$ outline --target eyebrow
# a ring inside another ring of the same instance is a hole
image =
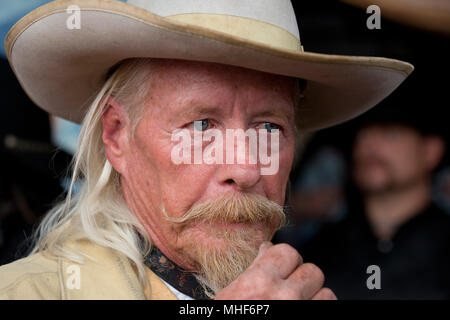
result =
[[[178,115],[178,117],[185,118],[194,118],[198,116],[205,115],[214,115],[218,116],[223,115],[223,109],[217,106],[213,106],[201,103],[192,102],[184,106]],[[283,120],[288,124],[294,124],[294,119],[285,112],[284,113],[281,107],[277,108],[272,107],[272,108],[264,110],[258,111],[252,113],[252,117],[274,117],[279,118]]]
[[[187,105],[183,107],[179,114],[179,117],[185,118],[186,117],[192,117],[200,115],[219,115],[223,113],[221,108],[210,106],[204,104],[194,103],[188,103]]]
[[[294,123],[293,118],[291,117],[286,113],[281,110],[281,108],[278,108],[274,107],[276,108],[272,108],[269,110],[265,110],[257,112],[254,113],[254,116],[265,117],[274,117],[282,119],[287,123],[290,124]]]

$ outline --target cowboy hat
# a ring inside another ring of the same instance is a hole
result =
[[[14,25],[5,39],[5,47],[9,61],[19,81],[29,96],[37,105],[53,114],[72,121],[81,122],[91,100],[104,81],[109,69],[120,61],[128,58],[139,57],[178,59],[220,63],[307,80],[307,85],[302,93],[301,110],[297,124],[304,130],[318,129],[337,124],[357,116],[375,105],[391,93],[413,71],[413,66],[401,61],[384,58],[331,55],[305,52],[300,42],[298,26],[291,2],[287,0],[131,0],[126,3],[113,0],[62,0],[51,2],[38,8],[27,15]]]

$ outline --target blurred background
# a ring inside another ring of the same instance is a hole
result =
[[[325,274],[325,286],[331,287],[339,299],[450,299],[450,219],[450,164],[447,150],[450,132],[447,118],[450,63],[450,0],[397,0],[371,1],[357,0],[334,1],[316,0],[312,1],[293,1],[297,15],[302,43],[306,51],[336,54],[387,57],[406,61],[415,65],[415,71],[394,93],[369,112],[345,124],[317,132],[307,137],[302,156],[291,175],[291,196],[289,200],[289,224],[275,235],[274,242],[287,242],[296,248],[306,261],[317,264]],[[370,5],[378,5],[381,18],[378,29],[368,28],[367,23],[374,25],[373,11],[366,11]],[[374,274],[368,266],[379,266],[379,274]]]
[[[299,25],[302,44],[306,51],[333,54],[389,57],[406,61],[415,65],[415,71],[398,90],[368,113],[342,125],[310,134],[305,139],[301,158],[292,172],[288,210],[289,224],[275,235],[274,242],[287,242],[299,250],[305,260],[315,263],[325,272],[326,284],[342,299],[450,299],[450,163],[447,143],[449,139],[447,117],[450,65],[450,0],[344,0],[292,0]],[[42,0],[2,0],[0,7],[0,89],[2,98],[0,112],[0,265],[13,261],[25,254],[31,232],[43,215],[67,188],[67,166],[76,148],[79,126],[69,122],[49,116],[30,101],[22,90],[11,70],[4,54],[3,40],[11,26],[27,13],[48,1]],[[379,279],[367,270],[372,264],[380,268]],[[378,5],[380,21],[375,17],[376,11],[366,12],[369,5]]]
[[[4,40],[7,33],[14,23],[32,10],[47,2],[42,0],[3,0],[0,4],[0,94],[1,98],[0,115],[0,265],[14,261],[27,253],[30,245],[32,232],[42,217],[65,192],[68,178],[67,169],[75,149],[79,130],[78,126],[64,120],[51,117],[44,111],[37,107],[26,95],[14,75],[6,58],[4,47]]]

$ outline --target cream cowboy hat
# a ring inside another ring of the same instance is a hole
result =
[[[31,12],[14,25],[5,39],[5,47],[9,61],[24,90],[37,105],[55,115],[80,123],[90,100],[102,84],[109,69],[119,61],[133,57],[168,58],[212,62],[238,66],[270,73],[306,79],[307,83],[301,108],[300,125],[302,129],[319,129],[343,122],[357,116],[375,105],[391,93],[414,70],[412,65],[401,61],[385,58],[330,55],[305,52],[300,42],[298,26],[291,2],[286,0],[130,0],[126,3],[112,0],[62,0],[49,3]],[[79,13],[79,26],[76,25],[76,12]]]

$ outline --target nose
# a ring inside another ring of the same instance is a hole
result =
[[[235,132],[230,130],[226,133],[223,146],[223,151],[225,162],[219,166],[216,172],[218,183],[223,187],[235,189],[241,191],[249,191],[261,180],[261,167],[259,161],[257,152],[258,144],[256,140],[245,138],[242,130],[239,135],[239,131]],[[237,133],[237,139],[232,134]]]
[[[257,185],[261,178],[261,172],[259,164],[252,164],[247,162],[244,164],[222,164],[218,169],[217,173],[217,177],[218,183],[222,186],[231,187],[237,190],[242,191],[247,191],[252,189],[256,185]]]

